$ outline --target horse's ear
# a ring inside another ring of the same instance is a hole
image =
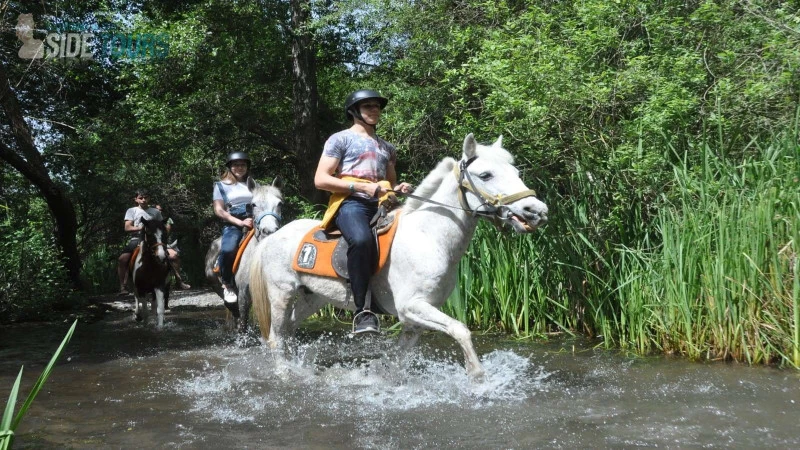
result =
[[[496,141],[492,144],[492,147],[498,148],[502,148],[502,135],[500,135]]]
[[[463,145],[463,152],[465,159],[469,159],[474,157],[476,153],[476,149],[477,143],[472,133],[469,133],[465,138]]]
[[[278,174],[274,179],[272,183],[272,186],[278,189],[282,190],[284,186],[284,183],[282,178]]]
[[[247,185],[248,189],[252,192],[257,186],[258,188],[258,184],[252,177],[248,177],[247,181]]]

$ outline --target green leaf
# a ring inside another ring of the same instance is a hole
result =
[[[77,325],[77,318],[68,331],[62,342],[54,354],[46,367],[37,380],[23,405],[15,418],[11,428],[13,431],[17,427],[35,398],[50,375],[58,359],[71,338]]]

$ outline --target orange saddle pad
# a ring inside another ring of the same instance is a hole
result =
[[[251,228],[250,230],[241,241],[239,245],[232,269],[232,273],[235,275],[238,272],[239,264],[245,249],[254,235],[255,231]],[[220,272],[219,265],[215,264],[212,270],[214,273],[219,274]]]
[[[129,262],[128,271],[130,272],[133,270],[137,256],[140,251],[141,247],[141,243],[133,249]]]
[[[347,244],[340,234],[332,235],[315,225],[312,229],[308,231],[299,244],[294,257],[292,267],[295,271],[336,278],[348,278],[346,262]],[[378,247],[379,259],[376,272],[380,271],[387,261],[392,242],[399,223],[401,210],[398,209],[388,214],[384,220],[385,224],[378,223]]]

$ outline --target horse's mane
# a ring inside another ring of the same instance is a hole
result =
[[[430,172],[415,190],[413,195],[425,198],[430,198],[438,189],[444,177],[451,173],[456,164],[456,160],[447,156],[440,162],[434,170]],[[404,204],[403,209],[405,215],[419,208],[424,202],[410,197]]]

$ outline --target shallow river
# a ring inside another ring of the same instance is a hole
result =
[[[542,448],[800,448],[800,376],[797,371],[719,363],[693,363],[673,358],[635,358],[592,348],[585,343],[566,339],[521,343],[501,336],[473,336],[488,375],[483,383],[471,383],[464,372],[460,351],[451,339],[436,333],[426,334],[407,358],[401,361],[387,357],[396,338],[389,333],[372,337],[350,337],[344,324],[311,324],[302,331],[289,359],[278,358],[256,342],[237,346],[224,324],[224,310],[174,307],[162,332],[134,323],[129,313],[109,313],[105,320],[92,324],[80,324],[66,352],[18,430],[15,448],[365,448],[396,449],[433,448],[517,449]],[[0,403],[3,407],[20,366],[24,364],[23,399],[71,324],[55,325],[27,324],[4,327],[0,333]]]

